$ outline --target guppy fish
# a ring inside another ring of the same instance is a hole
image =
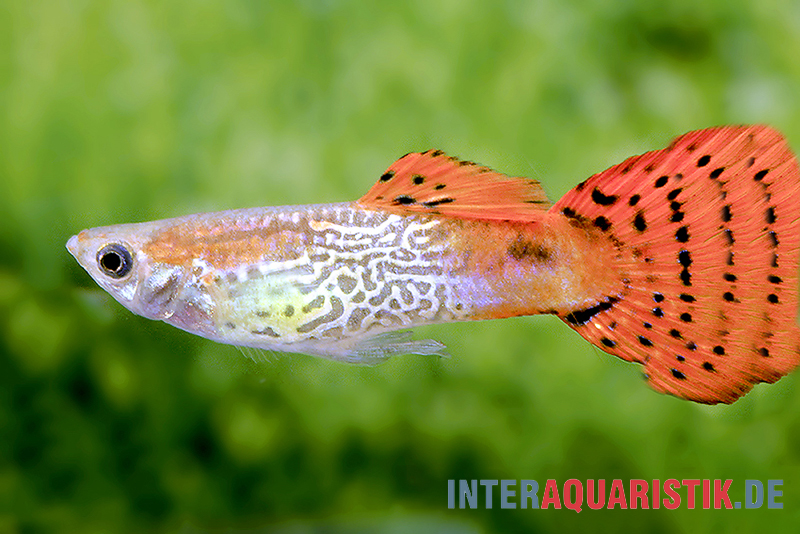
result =
[[[306,353],[343,361],[369,363],[398,353],[443,354],[444,345],[432,340],[413,341],[397,331],[421,325],[553,313],[603,351],[645,366],[645,375],[654,389],[701,403],[731,403],[759,382],[774,382],[797,366],[800,355],[800,330],[797,323],[800,240],[800,170],[782,135],[766,126],[708,128],[678,137],[667,148],[636,156],[585,180],[552,206],[536,180],[506,176],[435,150],[405,155],[389,168],[366,195],[356,202],[244,209],[84,230],[66,244],[70,252],[97,283],[131,311],[219,342],[281,351]]]

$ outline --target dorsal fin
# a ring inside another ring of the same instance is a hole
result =
[[[378,181],[357,203],[368,209],[379,209],[401,214],[430,213],[459,218],[493,220],[509,220],[530,221],[541,217],[551,205],[539,183],[532,179],[506,176],[471,162],[448,156],[438,150],[431,150],[421,153],[411,153],[404,156],[391,165]]]
[[[692,132],[675,139],[668,148],[632,158],[588,179],[563,197],[552,209],[579,224],[594,226],[607,234],[618,247],[618,275],[626,288],[621,294],[608,296],[608,304],[564,315],[565,321],[600,348],[627,360],[643,363],[650,384],[657,390],[704,403],[731,402],[760,382],[773,382],[796,367],[800,358],[800,330],[796,322],[798,303],[798,257],[800,253],[800,170],[782,135],[764,126],[714,128]]]

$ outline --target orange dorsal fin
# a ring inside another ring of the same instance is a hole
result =
[[[471,162],[448,156],[438,150],[430,150],[422,153],[410,153],[393,163],[370,190],[357,202],[367,209],[378,209],[403,214],[427,213],[467,219],[530,221],[542,216],[551,205],[539,183],[533,179],[506,176]]]
[[[563,316],[564,321],[603,350],[627,360],[643,363],[648,381],[657,390],[704,403],[732,402],[760,382],[774,382],[797,366],[800,359],[800,332],[796,320],[798,308],[798,257],[800,253],[800,170],[782,135],[766,126],[712,128],[689,133],[674,140],[668,148],[635,157],[593,176],[565,195],[550,211],[605,232],[618,248],[619,276],[625,290],[591,307]]]

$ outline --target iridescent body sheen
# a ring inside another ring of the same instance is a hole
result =
[[[274,350],[307,353],[351,361],[366,361],[399,353],[440,353],[444,347],[433,340],[413,341],[383,333],[427,324],[562,311],[576,307],[589,299],[585,288],[597,288],[582,274],[590,271],[570,269],[570,264],[596,262],[601,257],[575,245],[566,218],[556,216],[549,223],[469,222],[432,215],[404,216],[362,208],[355,203],[249,209],[197,215],[161,221],[86,230],[70,240],[68,248],[97,281],[130,310],[220,342]],[[96,266],[95,251],[110,242],[121,243],[135,251],[135,271],[122,280],[109,280]]]

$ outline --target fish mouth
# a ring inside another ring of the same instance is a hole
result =
[[[67,249],[73,257],[78,258],[78,251],[79,241],[77,235],[73,235],[68,241],[66,245]]]

